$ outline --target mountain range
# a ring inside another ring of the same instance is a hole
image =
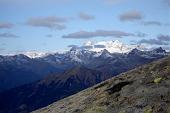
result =
[[[0,92],[4,91],[5,90],[19,86],[36,81],[41,79],[49,74],[56,73],[61,73],[68,69],[72,68],[78,64],[80,64],[86,67],[88,67],[95,70],[101,70],[107,74],[117,75],[118,74],[124,71],[126,71],[135,67],[142,64],[153,61],[153,60],[161,58],[167,55],[166,51],[161,48],[158,48],[154,50],[150,51],[143,51],[136,49],[132,49],[134,50],[127,52],[129,53],[119,53],[115,52],[111,53],[107,50],[105,49],[98,52],[80,48],[75,48],[73,47],[68,51],[64,53],[60,53],[46,54],[45,56],[39,57],[31,58],[23,54],[20,54],[12,56],[0,56]],[[113,44],[118,43],[117,41]],[[132,62],[130,61],[135,60]]]
[[[161,48],[158,48],[151,51],[143,51],[136,49],[134,49],[127,53],[111,53],[105,49],[100,52],[96,52],[83,49],[73,48],[65,53],[60,53],[50,54],[45,56],[32,59],[24,55],[12,56],[1,56],[1,62],[2,66],[6,66],[5,72],[10,72],[16,69],[16,72],[20,72],[19,69],[22,69],[23,74],[19,74],[8,76],[8,74],[4,74],[4,76],[7,76],[5,80],[7,81],[6,84],[10,84],[11,80],[10,77],[12,76],[17,77],[17,80],[12,80],[17,84],[11,90],[10,88],[6,91],[0,92],[0,100],[1,104],[0,109],[0,113],[16,113],[29,112],[34,110],[48,105],[56,101],[76,93],[84,89],[92,86],[96,84],[119,74],[135,68],[137,67],[165,57],[168,55],[166,51]],[[23,77],[28,74],[28,77],[32,76],[36,78],[37,76],[30,73],[24,72],[24,70],[31,71],[27,69],[32,69],[31,72],[41,72],[39,80],[33,80],[23,84],[18,84],[18,79],[24,80]],[[43,63],[46,67],[40,69]],[[18,66],[25,67],[23,68],[18,68]],[[7,67],[11,65],[11,68]],[[50,65],[52,67],[49,69]],[[2,69],[1,73],[4,71]],[[53,69],[50,71],[48,70]],[[0,79],[1,80],[5,79]]]
[[[25,84],[35,81],[40,79],[47,74],[59,72],[63,72],[63,69],[65,68],[61,68],[56,65],[55,66],[47,62],[43,62],[39,60],[35,59],[32,59],[24,55],[20,54],[19,55],[9,56],[0,56],[0,92],[4,90],[5,90],[19,86]]]
[[[72,45],[69,46],[69,50],[70,48],[82,50],[86,50],[94,52],[100,52],[105,49],[111,53],[127,53],[136,48],[140,50],[149,50],[149,48],[147,48],[142,45],[131,45],[125,44],[122,42],[118,40],[114,40],[116,41],[103,41],[95,42],[89,41],[85,42],[82,46]],[[31,58],[34,58],[46,56],[50,54],[55,54],[55,52],[46,52],[48,53],[43,52],[29,51],[27,52],[23,52],[21,53]],[[63,52],[65,51],[59,53],[64,53],[68,51]]]

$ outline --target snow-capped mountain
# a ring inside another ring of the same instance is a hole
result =
[[[73,54],[79,54],[81,50],[82,51],[89,50],[87,51],[97,52],[98,54],[97,56],[102,53],[103,50],[106,50],[111,53],[127,53],[134,49],[135,48],[139,49],[140,50],[145,50],[145,48],[143,46],[139,45],[129,45],[125,44],[118,40],[114,40],[116,41],[104,41],[96,42],[88,41],[83,44],[83,46],[79,47],[73,47],[69,49],[72,50],[76,49],[78,51],[73,51],[69,53],[73,57],[76,59],[74,60],[80,60],[73,56],[75,55]],[[54,52],[46,53],[46,52],[30,51],[27,52],[23,52],[19,54],[23,54],[30,58],[38,58],[47,56],[51,54],[57,54]],[[68,51],[63,52],[66,53],[68,53]]]
[[[125,44],[122,42],[118,40],[114,40],[116,41],[102,41],[96,42],[88,41],[83,44],[83,46],[75,47],[68,48],[71,50],[65,51],[62,53],[50,52],[50,53],[34,51],[30,51],[21,53],[19,54],[23,54],[30,58],[41,58],[52,55],[57,57],[61,57],[61,53],[62,54],[67,56],[67,60],[69,60],[68,56],[69,58],[70,56],[71,60],[76,61],[76,60],[80,62],[82,61],[76,56],[81,56],[83,54],[88,54],[95,53],[94,56],[97,57],[101,55],[103,51],[107,50],[108,52],[112,54],[117,53],[126,53],[126,54],[130,52],[131,51],[136,48],[137,49],[143,51],[150,50],[150,48],[148,48],[143,45],[131,45]],[[58,61],[58,59],[55,60]]]
[[[13,55],[9,56],[0,56],[0,64],[2,62],[6,62],[11,63],[9,62],[13,63],[14,62],[18,64],[22,63],[26,63],[30,61],[30,58],[25,55],[21,54],[16,54],[18,55],[15,55],[11,56]]]
[[[127,53],[131,51],[132,49],[137,48],[141,50],[143,50],[142,46],[136,45],[130,45],[124,44],[121,42],[117,40],[113,41],[103,41],[94,43],[94,42],[89,41],[85,43],[84,44],[85,49],[89,50],[90,51],[101,52],[99,51],[105,50],[109,51],[111,53]]]

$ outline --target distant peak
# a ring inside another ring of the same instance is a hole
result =
[[[106,49],[105,49],[101,51],[103,52],[101,53],[106,53],[104,54],[108,53],[110,54],[110,52]]]
[[[141,51],[139,49],[135,48],[131,51],[134,52],[136,52]]]
[[[153,51],[157,53],[166,53],[166,50],[165,50],[161,47],[157,48],[156,47]]]
[[[107,50],[105,49],[103,50],[102,51],[102,52],[100,56],[106,58],[112,57],[111,53]]]
[[[76,51],[77,49],[77,47],[73,47],[69,50],[72,51]]]
[[[128,53],[131,55],[137,54],[142,52],[139,50],[140,49],[135,48]]]

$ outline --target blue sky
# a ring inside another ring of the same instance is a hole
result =
[[[158,46],[162,46],[168,49],[170,44],[170,0],[0,0],[0,54],[15,53],[15,52],[32,51],[32,50],[45,52],[48,51],[61,51],[67,48],[68,45],[80,45],[85,42],[89,40],[96,41],[111,40],[115,40],[117,39],[125,43],[130,44],[132,41],[136,43],[145,43],[154,47]]]

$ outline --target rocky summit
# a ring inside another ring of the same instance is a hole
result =
[[[41,109],[31,112],[34,113],[170,113],[170,57],[168,57],[146,65],[144,65],[130,71],[121,74],[103,82],[92,87],[82,91],[74,95],[61,100]]]

